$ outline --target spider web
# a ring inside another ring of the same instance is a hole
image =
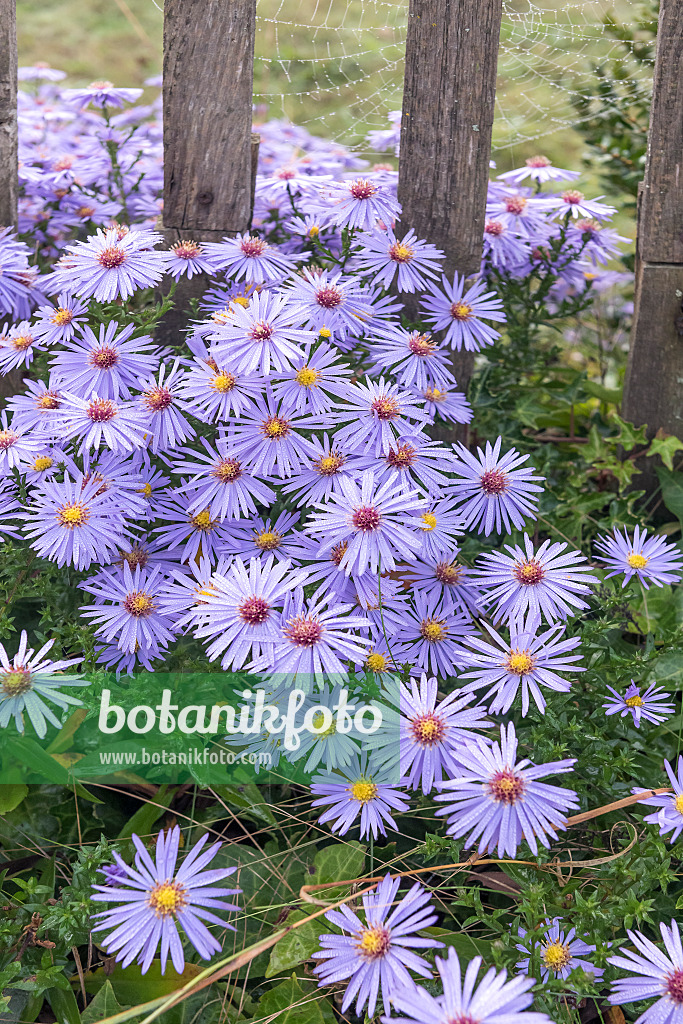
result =
[[[331,137],[353,148],[367,150],[366,132],[388,128],[387,115],[401,108],[408,0],[258,0],[254,100],[269,117],[285,117],[314,133]],[[593,64],[626,59],[619,42],[604,32],[603,17],[615,9],[611,0],[503,0],[503,11],[493,145],[494,153],[526,146],[576,127],[579,118],[571,103],[572,94],[597,92]],[[644,64],[635,87],[647,93],[651,88],[651,68]],[[617,18],[628,27],[632,4],[617,9]],[[609,100],[604,98],[602,110],[609,113]]]

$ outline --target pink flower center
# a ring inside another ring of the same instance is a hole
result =
[[[371,532],[378,529],[381,521],[381,514],[379,510],[373,506],[369,505],[364,505],[355,510],[352,517],[352,523],[355,528],[364,532]]]
[[[562,193],[561,197],[565,203],[572,205],[580,204],[584,197],[583,193],[577,190],[568,190]]]
[[[415,461],[416,449],[407,443],[403,445],[399,445],[396,449],[392,448],[385,458],[386,463],[394,468],[401,469],[405,469],[413,465]]]
[[[18,434],[10,429],[0,430],[0,451],[6,451],[16,443],[18,439]]]
[[[503,223],[497,220],[487,220],[485,226],[485,232],[490,235],[499,236],[503,233],[505,229]]]
[[[676,1003],[683,1003],[683,969],[676,969],[668,976],[666,984],[666,991]]]
[[[350,192],[354,199],[361,200],[366,200],[368,199],[377,193],[378,189],[373,183],[365,179],[358,179],[350,185]]]
[[[238,612],[243,621],[247,624],[252,626],[261,624],[269,618],[271,609],[269,603],[260,597],[252,596],[244,600],[238,607]]]
[[[260,238],[249,236],[241,241],[240,246],[241,251],[246,257],[254,258],[262,255],[268,247],[268,244]]]
[[[113,401],[104,399],[93,399],[88,404],[86,412],[87,417],[94,423],[108,422],[117,416],[118,410],[116,405]]]
[[[275,176],[281,180],[290,180],[296,177],[296,174],[293,170],[285,168],[279,169]]]
[[[481,487],[485,494],[494,495],[498,495],[502,493],[506,490],[508,481],[507,474],[499,469],[485,471],[481,476],[480,481]]]
[[[263,321],[258,321],[253,324],[249,331],[249,336],[252,340],[259,341],[265,341],[270,339],[274,333],[271,325]]]
[[[398,402],[393,398],[384,396],[376,399],[372,402],[371,408],[374,412],[380,421],[389,421],[396,418],[400,413],[400,408]]]
[[[305,648],[311,648],[320,641],[323,631],[323,626],[317,621],[302,616],[298,616],[289,621],[283,631],[284,634],[294,645]]]
[[[188,260],[195,258],[203,252],[201,245],[191,240],[187,241],[181,241],[172,245],[172,250],[177,257]]]
[[[507,212],[518,215],[522,213],[527,205],[527,201],[526,197],[519,195],[505,197],[504,201],[505,207]]]
[[[506,768],[493,774],[487,784],[489,793],[495,801],[511,805],[523,796],[525,785],[523,778],[517,775],[511,770]]]
[[[542,155],[537,155],[526,160],[526,165],[531,168],[538,168],[547,167],[551,165],[551,161],[546,157]]]
[[[330,559],[334,565],[339,566],[348,547],[348,542],[344,541],[332,548]]]
[[[518,582],[524,586],[534,586],[540,584],[545,576],[545,571],[539,562],[534,558],[515,564],[513,572]]]
[[[315,296],[317,304],[326,309],[333,309],[338,307],[343,301],[343,293],[339,288],[334,285],[327,285],[317,290]]]
[[[97,349],[90,353],[89,360],[92,365],[100,369],[108,369],[115,365],[119,360],[119,352],[114,348],[106,346],[101,348]]]
[[[155,386],[144,392],[143,401],[146,408],[153,412],[158,412],[166,409],[173,403],[173,397],[171,392],[168,388],[161,386]]]
[[[459,582],[463,571],[462,566],[456,563],[438,562],[435,568],[435,578],[444,585],[454,585]]]
[[[413,354],[423,358],[431,356],[434,352],[436,348],[436,343],[432,341],[430,335],[425,334],[413,333],[408,342],[408,349]]]
[[[104,249],[97,258],[100,265],[106,269],[113,269],[122,265],[127,257],[127,253],[122,249],[117,246],[111,246]]]

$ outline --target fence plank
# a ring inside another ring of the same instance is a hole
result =
[[[636,299],[623,403],[624,417],[638,424],[647,424],[650,437],[660,429],[683,438],[683,343],[681,317],[681,301],[683,290],[683,75],[683,0],[661,0],[652,104],[645,175],[639,198],[636,268]]]
[[[450,275],[456,270],[466,275],[476,272],[480,266],[495,98],[497,59],[502,9],[501,0],[410,0],[407,38],[399,176],[399,199],[403,205],[402,223],[414,228],[419,236],[443,248],[447,255],[446,272]],[[453,355],[454,371],[460,387],[465,388],[473,367],[473,355],[464,351]]]
[[[251,215],[251,136],[255,15],[255,0],[166,0],[164,10],[164,60],[163,83],[164,125],[164,225],[184,233],[206,231],[236,232],[248,229]]]
[[[17,50],[16,27],[16,0],[0,0],[0,226],[16,224],[17,214]]]

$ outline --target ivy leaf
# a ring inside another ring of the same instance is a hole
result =
[[[674,472],[664,467],[656,467],[656,471],[661,485],[663,502],[666,508],[676,516],[683,523],[683,473],[678,472]]]
[[[252,1024],[277,1020],[279,1024],[335,1024],[336,1019],[332,1006],[324,996],[321,1000],[320,992],[314,984],[297,979],[293,974],[291,978],[283,982],[266,993],[260,1000],[258,1006],[258,1016],[254,1017]]]
[[[314,951],[320,947],[319,936],[327,930],[321,926],[320,919],[308,923],[284,936],[273,949],[270,958],[265,974],[265,978],[270,978],[282,972],[298,965],[309,959]],[[306,913],[296,910],[287,917],[286,924],[289,925],[306,918]]]
[[[646,425],[638,427],[624,420],[615,414],[614,419],[620,429],[617,440],[623,446],[625,450],[629,451],[639,445],[647,445]]]
[[[673,435],[663,435],[663,431],[659,431],[656,437],[652,441],[648,453],[649,456],[659,455],[667,468],[673,472],[673,457],[676,451],[683,449],[683,442],[677,437]]]
[[[359,877],[362,873],[365,861],[365,851],[362,845],[357,841],[350,841],[341,845],[333,845],[326,847],[317,853],[314,860],[314,871],[307,883],[312,885],[346,879],[353,879]],[[321,898],[332,900],[340,898],[348,888],[331,888],[320,891]]]

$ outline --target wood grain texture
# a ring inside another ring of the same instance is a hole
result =
[[[239,232],[248,229],[251,217],[252,173],[252,149],[251,136],[255,18],[255,0],[164,0],[164,59],[163,82],[164,123],[164,225],[186,233],[203,231]]]
[[[399,172],[398,196],[403,208],[402,225],[414,228],[418,236],[442,248],[446,254],[445,271],[450,277],[456,271],[469,276],[480,268],[495,100],[497,60],[502,8],[501,0],[410,0],[407,38]],[[473,369],[474,355],[463,351],[452,353],[452,368],[460,389],[465,391]],[[436,438],[447,440],[463,436],[465,428],[443,425],[431,431]],[[407,302],[408,314],[416,312],[415,303]]]
[[[16,224],[17,214],[17,51],[16,28],[16,0],[0,0],[0,226]]]
[[[639,251],[641,257],[645,262],[683,264],[683,0],[661,0],[646,168],[639,221]]]
[[[624,418],[639,425],[647,424],[649,436],[654,436],[659,428],[683,439],[683,327],[682,312],[683,290],[683,264],[650,264],[640,261],[637,265],[634,323],[625,384],[622,410]],[[639,478],[638,487],[643,486]]]

